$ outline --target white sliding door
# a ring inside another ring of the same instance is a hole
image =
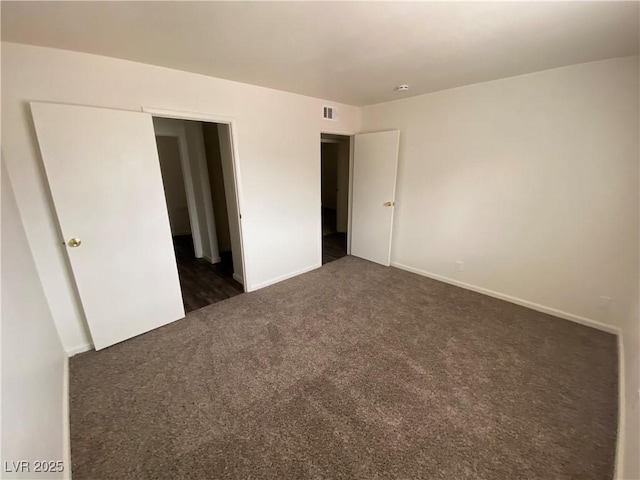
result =
[[[184,312],[151,115],[144,113],[34,102],[31,108],[45,169],[60,227],[81,301],[96,349],[103,348],[169,323],[183,317]]]

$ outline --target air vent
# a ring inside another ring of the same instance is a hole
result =
[[[329,106],[323,106],[323,117],[324,119],[333,120],[337,120],[337,111],[335,107]]]

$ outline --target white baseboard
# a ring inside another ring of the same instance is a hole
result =
[[[233,273],[233,279],[242,284],[243,286],[244,284],[244,282],[243,277],[235,273]]]
[[[323,265],[320,263],[297,271],[286,275],[281,276],[276,278],[256,285],[252,285],[248,291],[254,291],[294,277],[303,274],[321,267]]]
[[[624,347],[623,334],[618,335],[619,374],[618,387],[618,397],[619,401],[618,410],[618,430],[616,447],[616,451],[614,471],[614,479],[622,480],[624,456],[625,434],[625,410],[626,406],[625,397],[625,374],[624,351]]]
[[[74,347],[66,351],[68,357],[71,357],[78,354],[86,352],[93,349],[94,348],[93,344],[89,343],[85,344]]]
[[[68,357],[64,359],[63,374],[63,400],[62,404],[63,426],[63,456],[64,466],[63,479],[67,480],[71,480],[71,456],[70,433],[69,402],[69,359]]]
[[[391,262],[391,266],[453,285],[522,306],[544,313],[551,315],[613,334],[620,335],[620,328],[584,317],[566,312],[495,291],[456,280],[395,262]]]

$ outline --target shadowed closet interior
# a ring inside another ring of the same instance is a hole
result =
[[[189,312],[242,293],[243,288],[234,269],[234,249],[232,245],[225,179],[225,172],[220,145],[219,129],[229,127],[221,124],[162,118],[154,118],[157,145],[183,300],[185,311]],[[227,177],[226,183],[233,181]]]

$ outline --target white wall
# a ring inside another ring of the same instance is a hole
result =
[[[183,175],[178,141],[177,137],[165,136],[157,136],[156,139],[164,189],[172,235],[186,235],[191,233],[188,207]]]
[[[33,100],[97,106],[139,111],[143,107],[216,114],[234,118],[240,168],[240,199],[248,288],[253,289],[321,264],[320,178],[320,132],[329,129],[335,133],[354,134],[360,127],[359,109],[339,104],[340,121],[331,122],[321,119],[323,100],[169,69],[87,54],[16,44],[2,43],[2,128],[3,150],[40,277],[63,343],[68,352],[82,348],[90,342],[72,284],[42,169],[27,102]]]
[[[578,65],[469,86],[362,108],[362,131],[400,129],[401,136],[392,261],[418,271],[461,282],[614,327],[637,328],[639,245],[639,129],[638,108],[639,100],[638,57],[630,57]],[[629,333],[625,346],[626,398],[637,396],[639,344]],[[637,439],[635,451],[626,445],[636,467],[628,466],[627,478],[637,478]],[[638,420],[627,415],[627,438],[637,437]],[[609,308],[598,308],[600,295],[614,298]],[[464,272],[454,270],[456,259],[466,262]]]
[[[1,366],[2,390],[2,478],[43,478],[43,474],[20,475],[5,472],[4,462],[25,460],[31,462],[44,459],[56,461],[66,460],[64,450],[65,422],[63,418],[63,397],[66,393],[63,384],[66,356],[61,343],[39,279],[7,173],[3,162],[1,180],[2,266],[1,279],[2,308]],[[46,478],[63,478],[58,474],[47,474]]]

